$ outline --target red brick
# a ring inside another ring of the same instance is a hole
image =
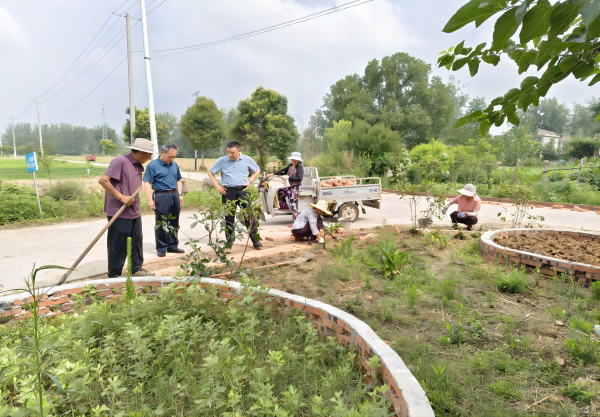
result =
[[[141,287],[158,287],[162,286],[162,283],[159,281],[140,281],[135,284]]]
[[[74,294],[78,294],[83,292],[83,289],[81,288],[72,288],[74,289],[64,290],[58,291],[54,293],[54,296],[66,296]]]
[[[105,290],[102,290],[97,292],[96,295],[102,297],[113,294],[113,291],[109,289]]]
[[[334,323],[329,320],[325,319],[322,319],[322,322],[323,326],[324,326],[334,331],[334,332],[342,334],[345,333],[344,329],[340,326],[338,324]]]
[[[15,317],[15,320],[19,321],[24,320],[24,319],[33,317],[33,313],[29,311],[25,311],[27,312],[20,314],[19,317]]]
[[[106,284],[105,287],[107,289],[124,288],[126,287],[126,283],[124,282],[120,283],[114,283]]]
[[[97,284],[95,287],[95,289],[99,290],[103,290],[107,288],[107,285],[105,284]]]
[[[350,347],[352,344],[352,338],[351,336],[347,336],[339,333],[336,334],[338,342],[342,344],[345,347]]]
[[[219,286],[219,290],[225,292],[229,292],[231,288],[227,286]]]
[[[70,302],[70,299],[66,297],[62,298],[60,298],[56,300],[49,299],[41,302],[39,303],[39,307],[45,307],[60,304],[66,303]]]
[[[328,315],[323,310],[306,305],[304,308],[307,311],[320,317],[325,317]]]
[[[50,312],[50,309],[47,307],[43,307],[45,308],[39,308],[38,310],[38,314],[45,314]]]
[[[22,305],[22,301],[20,300],[15,300],[14,302],[13,300],[13,304],[14,306],[18,306]]]
[[[45,300],[49,297],[48,296],[47,294],[43,294],[40,296],[36,296],[36,299],[39,300]],[[33,302],[33,297],[28,297],[24,299],[23,298],[22,303],[29,303]]]
[[[16,308],[14,308],[10,310],[7,310],[2,313],[2,317],[6,317],[15,315],[23,313],[22,312],[22,308],[20,307]]]
[[[125,297],[124,296],[120,294],[116,294],[110,297],[105,298],[106,301],[109,302],[116,302],[121,300]]]
[[[60,309],[63,313],[64,312],[71,310],[75,307],[76,303],[68,303],[64,304],[61,304]]]
[[[228,292],[221,292],[220,295],[221,298],[228,299],[233,299],[234,297],[234,295]]]

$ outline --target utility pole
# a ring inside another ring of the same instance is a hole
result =
[[[107,139],[107,135],[105,119],[105,114],[104,105],[102,108],[102,139]]]
[[[144,50],[144,55],[146,75],[148,100],[150,133],[151,137],[151,141],[154,147],[154,152],[152,158],[154,161],[158,156],[157,152],[158,148],[156,126],[155,116],[153,95],[150,62],[148,40],[146,20],[145,0],[140,0],[142,26]]]
[[[38,123],[38,127],[40,142],[40,153],[42,161],[44,160],[43,146],[42,139],[42,133],[41,122],[39,105],[39,101],[36,100],[37,111]]]
[[[129,13],[126,13],[127,44],[128,68],[129,101],[130,117],[130,140],[132,145],[135,140],[134,131],[135,133],[135,108],[134,91],[133,72],[132,53],[131,30],[131,18]]]
[[[14,118],[12,118],[12,125],[13,143],[13,148],[14,158],[18,157],[17,156],[16,149],[16,144],[14,128]]]

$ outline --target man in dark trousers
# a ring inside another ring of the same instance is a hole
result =
[[[149,208],[154,210],[157,223],[166,221],[162,216],[166,216],[170,226],[177,228],[179,224],[180,207],[183,203],[181,173],[175,159],[178,152],[178,146],[173,143],[168,143],[162,146],[160,157],[148,164],[143,178],[144,184],[144,189],[147,199]],[[183,249],[178,248],[179,241],[175,233],[166,232],[163,227],[157,227],[155,231],[156,248],[158,257],[164,257],[167,252],[174,253],[185,253]]]
[[[208,175],[212,183],[221,194],[223,203],[230,201],[236,201],[233,211],[239,203],[242,208],[248,207],[248,190],[246,189],[250,184],[260,173],[260,168],[250,157],[241,154],[239,142],[233,140],[228,142],[227,147],[227,156],[220,157],[209,170]],[[228,247],[231,247],[235,239],[235,210],[229,216],[224,217],[227,225],[226,232],[226,238],[228,242]],[[245,219],[254,248],[259,249],[263,244],[258,240],[258,229],[256,219]],[[215,174],[221,171],[221,185],[218,184]]]
[[[127,206],[121,214],[109,228],[107,236],[108,266],[108,278],[120,277],[127,257],[127,238],[132,237],[132,276],[154,276],[154,273],[150,273],[142,268],[143,262],[143,245],[142,224],[139,193],[134,199],[131,195],[142,186],[142,173],[144,169],[143,164],[150,160],[154,151],[154,146],[149,140],[137,138],[132,145],[127,147],[131,149],[131,154],[116,156],[99,180],[99,184],[106,190],[104,210],[109,221],[123,205]]]

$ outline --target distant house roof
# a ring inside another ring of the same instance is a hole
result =
[[[539,136],[548,137],[560,138],[562,136],[558,134],[553,132],[542,129],[538,129],[538,134]]]

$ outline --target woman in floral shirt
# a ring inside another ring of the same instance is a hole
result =
[[[298,211],[297,200],[302,188],[302,183],[304,171],[303,166],[303,162],[300,152],[293,152],[288,159],[290,163],[288,166],[271,174],[266,175],[267,178],[275,175],[288,175],[289,179],[289,186],[280,188],[278,192],[279,207],[286,210],[288,209],[292,210],[293,220],[295,220],[298,216]],[[286,199],[287,196],[289,203],[289,208]]]

